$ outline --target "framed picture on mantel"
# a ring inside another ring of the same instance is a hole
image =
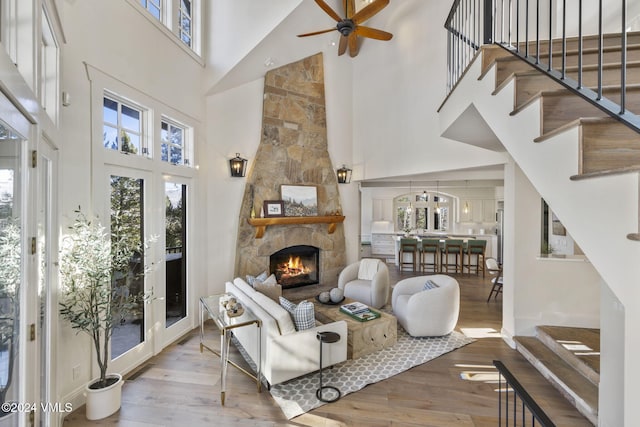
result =
[[[284,202],[285,216],[291,217],[318,216],[317,190],[316,186],[304,185],[281,185],[281,197]]]
[[[264,214],[265,218],[272,217],[284,217],[284,202],[281,200],[267,200],[263,202]]]

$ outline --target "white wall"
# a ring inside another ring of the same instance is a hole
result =
[[[95,203],[102,204],[106,194],[93,194],[92,167],[92,129],[91,114],[102,103],[92,104],[90,97],[91,86],[87,70],[89,66],[107,75],[120,86],[140,94],[156,103],[170,106],[195,123],[196,157],[200,154],[203,134],[198,125],[204,116],[204,105],[201,88],[203,70],[201,64],[155,27],[138,8],[125,1],[111,2],[90,0],[62,2],[66,43],[62,48],[62,76],[61,89],[71,95],[71,105],[62,109],[61,120],[62,128],[60,165],[60,189],[61,233],[73,217],[73,210],[80,206],[86,211],[91,211]],[[83,387],[95,374],[90,344],[87,337],[80,335],[61,322],[57,340],[60,353],[57,369],[59,381],[58,390],[61,399],[77,399]],[[195,234],[193,265],[203,266],[205,263],[197,259],[195,253],[204,258],[204,251]],[[204,275],[197,269],[191,272],[194,284],[202,283]],[[74,379],[72,373],[74,366],[80,366],[80,375]],[[204,211],[204,205],[196,202],[194,212]],[[194,188],[199,188],[195,179]],[[197,200],[205,199],[196,195]]]
[[[587,260],[551,259],[539,258],[542,216],[541,207],[541,197],[514,161],[505,166],[505,231],[503,311],[503,332],[509,337],[517,335],[533,335],[535,325],[573,326],[598,328],[600,324],[600,288],[602,281],[596,270]]]
[[[491,164],[500,164],[504,161],[500,154],[440,137],[440,125],[436,111],[446,96],[446,33],[443,26],[452,2],[413,0],[404,0],[391,3],[384,11],[370,20],[367,25],[394,33],[393,39],[387,42],[364,40],[359,54],[354,62],[354,106],[353,110],[354,132],[354,161],[361,171],[361,179],[367,179],[394,176],[400,176],[428,171],[440,171]]]

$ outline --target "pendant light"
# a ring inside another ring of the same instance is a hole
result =
[[[467,214],[469,213],[469,207],[468,200],[465,200],[465,202],[463,210],[464,213]],[[465,181],[465,192],[467,195],[468,198],[468,181]]]
[[[410,180],[410,187],[409,200],[409,204],[407,208],[406,209],[407,215],[410,215],[413,209],[412,204],[412,183]]]
[[[437,181],[437,185],[436,196],[435,195],[436,201],[436,213],[440,214],[441,209],[440,211],[439,198],[440,200],[439,193],[439,181]]]

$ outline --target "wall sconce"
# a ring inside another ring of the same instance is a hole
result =
[[[352,170],[343,165],[342,167],[337,170],[337,176],[338,182],[339,184],[343,184],[350,183],[351,178]]]
[[[239,153],[236,153],[236,157],[229,160],[231,177],[244,177],[246,172],[247,159],[241,158]]]

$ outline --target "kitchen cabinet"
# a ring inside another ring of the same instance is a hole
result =
[[[394,234],[386,234],[372,233],[371,238],[371,253],[374,255],[394,255],[395,251],[395,245]]]
[[[481,222],[495,222],[496,220],[496,205],[495,200],[491,199],[492,200],[483,200],[483,221]]]
[[[393,199],[373,199],[373,216],[372,221],[389,221],[393,222]]]
[[[495,200],[491,199],[468,199],[466,200],[462,199],[460,205],[459,222],[474,222],[478,223],[495,222]],[[464,213],[465,203],[468,207],[468,211]]]

